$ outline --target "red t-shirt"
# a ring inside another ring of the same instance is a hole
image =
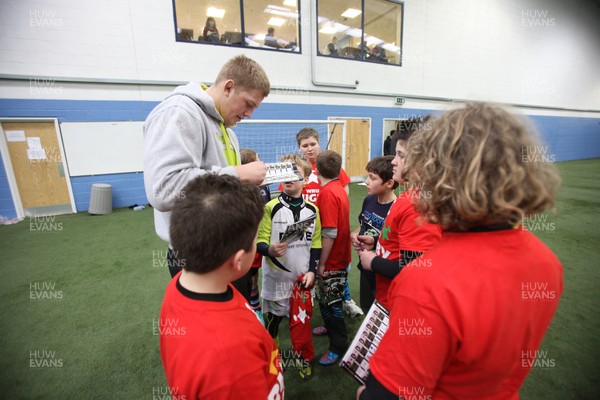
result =
[[[160,320],[154,322],[154,330],[160,333],[160,352],[170,391],[175,398],[196,399],[283,399],[284,386],[278,347],[239,292],[230,285],[234,297],[227,301],[211,301],[194,299],[184,295],[177,285],[180,274],[168,284],[161,309]]]
[[[311,163],[312,167],[312,172],[309,177],[308,181],[302,191],[303,198],[308,201],[315,203],[321,190],[321,183],[317,176],[316,162]],[[344,187],[350,183],[350,179],[342,168],[338,178],[340,182],[342,187]]]
[[[337,236],[325,265],[325,270],[342,270],[346,268],[351,261],[350,225],[349,221],[350,209],[348,196],[345,192],[342,184],[338,178],[328,183],[321,188],[316,204],[320,211],[322,229],[327,228],[337,228]]]
[[[415,209],[413,205],[414,196],[416,195],[414,191],[405,191],[400,194],[392,205],[384,223],[379,240],[376,247],[376,255],[389,260],[400,260],[400,250],[420,252],[424,252],[430,249],[441,240],[441,227],[437,225],[425,222],[421,215]],[[385,307],[389,309],[387,293],[391,280],[383,275],[376,274],[376,299]]]
[[[394,279],[389,291],[389,298],[392,305],[389,328],[369,363],[373,376],[395,395],[412,394],[418,389],[419,398],[477,400],[518,399],[518,390],[532,366],[550,364],[553,360],[552,355],[538,353],[538,349],[555,312],[563,287],[562,268],[558,259],[542,242],[528,231],[510,230],[474,233],[445,233],[441,242],[433,249],[420,257],[429,268],[409,265]]]

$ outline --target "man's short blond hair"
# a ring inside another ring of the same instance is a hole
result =
[[[243,55],[239,55],[229,60],[221,69],[215,81],[216,84],[229,79],[233,80],[236,85],[246,90],[252,90],[257,89],[262,93],[263,97],[267,97],[270,92],[270,82],[263,68],[255,61]]]

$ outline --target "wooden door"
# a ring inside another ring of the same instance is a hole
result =
[[[365,169],[370,157],[370,134],[371,128],[370,119],[366,118],[353,118],[349,119],[341,118],[329,118],[333,120],[342,120],[346,121],[346,151],[345,168],[346,172],[354,181],[359,180],[366,175]],[[341,126],[337,126],[331,135],[329,149],[334,150],[342,154],[342,131]]]
[[[19,195],[25,216],[66,214],[74,212],[57,135],[56,127],[53,121],[47,122],[1,122]]]

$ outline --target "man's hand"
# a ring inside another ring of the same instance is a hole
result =
[[[361,249],[366,250],[373,250],[375,242],[375,238],[372,236],[364,235],[360,235],[356,237],[358,241],[359,241],[363,248]]]
[[[371,264],[373,259],[376,256],[374,252],[366,250],[362,250],[364,251],[359,251],[358,253],[360,260],[361,265],[363,269],[368,271],[372,271]]]
[[[263,182],[266,176],[267,168],[265,164],[261,161],[256,161],[247,164],[241,165],[235,167],[238,174],[240,180],[251,183],[257,184],[257,185]]]
[[[274,243],[269,246],[269,250],[268,252],[270,256],[275,257],[281,257],[286,254],[287,246],[288,246],[287,242],[278,242]]]

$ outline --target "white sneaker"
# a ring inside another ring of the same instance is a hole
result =
[[[362,310],[359,306],[358,307],[354,301],[355,300],[349,299],[351,300],[344,301],[343,304],[343,309],[346,314],[353,318],[355,318],[359,316],[363,316],[364,314]]]

